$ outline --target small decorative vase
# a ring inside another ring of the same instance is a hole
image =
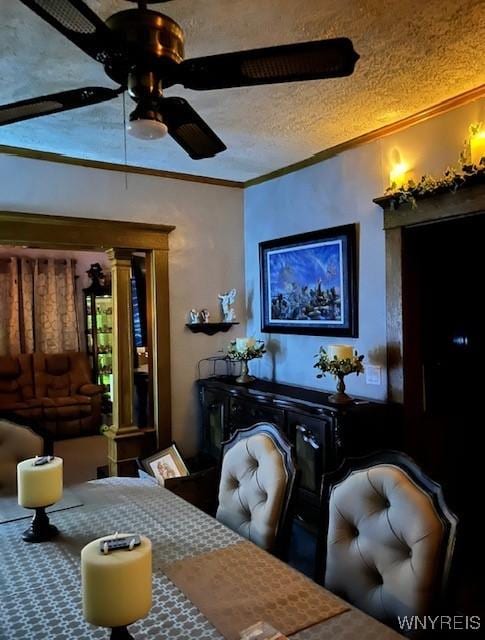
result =
[[[351,402],[352,398],[345,393],[345,387],[344,378],[345,374],[337,374],[338,381],[336,388],[338,392],[329,396],[329,400],[334,403],[342,404]]]
[[[248,365],[248,361],[246,360],[242,360],[241,363],[241,371],[240,375],[236,378],[236,382],[239,383],[247,383],[251,382],[256,379],[255,378],[254,376],[249,375]]]

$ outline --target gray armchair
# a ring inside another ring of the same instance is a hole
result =
[[[295,479],[295,466],[293,460],[291,446],[275,425],[268,423],[259,423],[249,428],[236,431],[232,437],[222,445],[223,457],[219,490],[219,504],[216,517],[219,521],[266,550],[276,551],[283,536],[285,520]]]
[[[322,508],[324,522],[320,548],[318,573],[326,587],[372,616],[392,626],[398,626],[397,617],[430,614],[435,610],[446,586],[455,542],[457,520],[445,504],[440,486],[428,478],[410,458],[399,452],[382,452],[361,458],[349,459],[335,472],[324,476],[322,488]]]

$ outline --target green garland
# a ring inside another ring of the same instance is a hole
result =
[[[338,360],[336,356],[332,359],[330,359],[324,348],[320,347],[319,353],[315,357],[319,359],[313,366],[322,372],[316,375],[317,378],[322,378],[327,372],[335,376],[344,375],[351,373],[355,373],[358,375],[364,371],[364,366],[362,362],[364,355],[358,355],[356,350],[352,358]]]
[[[236,347],[236,341],[234,340],[229,344],[227,353],[227,357],[229,360],[236,361],[246,360],[247,361],[258,358],[261,358],[266,351],[264,347],[265,347],[264,341],[259,341],[253,346],[246,347],[246,349],[239,351]]]
[[[471,163],[469,141],[465,141],[464,149],[460,155],[458,165],[447,169],[441,177],[436,177],[424,174],[418,182],[410,180],[400,188],[394,182],[385,192],[384,197],[389,199],[391,209],[395,209],[404,204],[410,204],[413,209],[417,208],[417,199],[424,198],[446,192],[455,192],[462,187],[485,183],[485,157],[481,158],[478,166]],[[482,124],[470,125],[470,132],[473,137],[480,131]]]

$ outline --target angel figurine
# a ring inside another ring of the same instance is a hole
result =
[[[199,314],[200,322],[204,323],[208,323],[210,318],[210,314],[208,310],[206,309],[202,309]]]
[[[191,309],[189,313],[189,323],[191,324],[195,324],[199,322],[199,314],[197,310],[195,309]]]
[[[233,322],[235,319],[235,314],[234,310],[231,305],[233,305],[236,297],[237,292],[235,288],[229,291],[218,295],[221,302],[222,313],[224,322]]]

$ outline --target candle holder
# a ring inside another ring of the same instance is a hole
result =
[[[111,628],[110,640],[134,640],[133,636],[129,632],[126,626],[122,626],[118,627]]]
[[[336,375],[338,381],[336,388],[337,392],[329,396],[329,401],[335,403],[348,403],[352,401],[352,399],[349,395],[345,393],[345,384],[344,380],[345,374],[340,373]]]
[[[344,377],[352,372],[358,375],[364,371],[364,367],[362,363],[363,355],[357,355],[357,351],[352,355],[350,347],[335,347],[330,347],[329,350],[333,356],[330,356],[322,346],[319,352],[316,356],[318,359],[314,366],[322,372],[317,374],[317,378],[323,377],[327,372],[333,375],[337,380],[336,393],[329,395],[329,401],[338,404],[346,404],[352,401],[351,397],[345,393],[345,386]],[[343,353],[346,357],[340,357]],[[346,353],[349,349],[349,354]]]
[[[49,522],[49,518],[45,510],[47,506],[54,504],[62,498],[63,488],[63,462],[61,458],[50,456],[37,456],[20,462],[17,466],[17,476],[18,504],[25,508],[35,510],[30,527],[22,533],[22,538],[25,542],[34,543],[44,542],[52,539],[59,533],[56,527]]]
[[[247,383],[251,382],[255,380],[255,376],[249,375],[248,360],[241,360],[241,372],[239,376],[234,380],[238,383]]]
[[[264,343],[263,341],[253,339],[253,338],[242,338],[232,341],[229,345],[227,354],[227,358],[232,361],[241,361],[241,370],[240,374],[235,381],[243,384],[251,382],[255,380],[255,377],[249,374],[248,361],[258,358],[261,358],[265,352]]]
[[[45,507],[36,507],[34,515],[29,528],[22,533],[22,538],[25,542],[36,543],[48,541],[56,537],[59,533],[58,529],[54,525],[50,524],[49,518],[45,510]]]

